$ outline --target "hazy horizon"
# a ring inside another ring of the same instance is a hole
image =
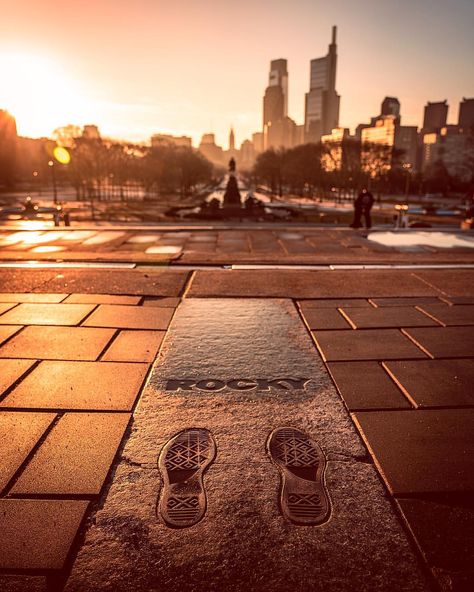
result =
[[[296,3],[285,0],[263,0],[256,6],[249,0],[230,2],[178,0],[169,6],[162,0],[137,0],[133,5],[123,0],[103,0],[99,5],[74,0],[65,5],[57,0],[20,0],[3,6],[0,28],[0,65],[5,83],[0,89],[0,109],[6,108],[16,117],[19,134],[31,137],[50,136],[54,128],[69,124],[97,124],[103,135],[133,141],[148,141],[153,133],[189,134],[197,146],[203,133],[215,132],[217,143],[227,149],[229,128],[234,125],[237,145],[262,127],[262,97],[267,84],[270,59],[287,58],[289,71],[289,115],[300,125],[304,117],[304,94],[309,88],[309,60],[326,55],[333,24],[338,26],[338,67],[336,88],[341,96],[340,126],[352,128],[378,114],[383,96],[397,96],[401,103],[403,125],[421,125],[425,102],[447,99],[450,106],[448,122],[456,122],[460,99],[474,96],[474,77],[472,73],[474,3],[469,0],[456,0],[448,4],[440,0],[402,0],[397,7],[390,2],[336,0],[329,5],[319,0],[301,0]]]

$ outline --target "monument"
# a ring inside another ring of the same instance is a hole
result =
[[[223,207],[232,209],[241,208],[241,198],[239,190],[235,173],[236,171],[236,163],[234,158],[231,158],[229,162],[229,178],[224,195],[223,202]]]

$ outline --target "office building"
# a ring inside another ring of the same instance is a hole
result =
[[[256,132],[252,134],[252,142],[256,153],[259,153],[264,151],[264,136],[263,132]]]
[[[459,116],[458,123],[459,127],[465,131],[467,130],[474,131],[474,98],[464,98],[460,104],[459,109]]]
[[[428,102],[424,109],[423,127],[421,132],[422,136],[427,133],[439,132],[442,128],[446,126],[449,107],[446,100],[439,102]]]
[[[15,118],[8,112],[4,110],[0,110],[0,185],[9,186],[13,184],[15,175],[16,157],[18,145],[18,138]]]
[[[192,148],[192,138],[187,136],[175,136],[167,134],[154,134],[151,138],[151,147],[156,148],[162,146],[172,146],[179,147]]]
[[[210,161],[214,164],[219,165],[223,165],[225,160],[224,156],[224,152],[222,148],[215,143],[215,135],[212,133],[203,134],[198,150]]]
[[[430,171],[437,165],[441,163],[444,165],[449,175],[462,182],[469,182],[472,177],[472,162],[474,162],[474,134],[470,132],[466,132],[459,126],[449,125],[444,127],[437,133],[435,132],[423,135],[423,172],[429,175]]]
[[[312,60],[310,64],[310,89],[305,98],[305,142],[319,142],[322,135],[330,133],[332,129],[337,128],[339,124],[339,114],[340,98],[335,89],[336,79],[337,57],[336,35],[337,27],[332,27],[332,41],[329,47],[328,54],[324,57]]]
[[[361,158],[362,168],[373,176],[378,176],[387,172],[393,168],[406,166],[413,170],[417,169],[417,157],[418,131],[416,126],[402,126],[398,124],[399,118],[395,115],[382,115],[375,119],[375,124],[361,130]]]
[[[324,170],[329,172],[343,169],[345,152],[344,142],[350,138],[350,132],[348,128],[334,128],[331,133],[322,135],[321,142],[323,149],[321,157],[321,164]]]
[[[392,97],[385,97],[382,103],[381,108],[381,115],[394,115],[399,124],[400,122],[400,103],[398,98]]]

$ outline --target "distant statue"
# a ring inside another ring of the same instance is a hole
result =
[[[356,229],[361,227],[362,223],[362,216],[364,216],[366,228],[369,229],[371,228],[371,218],[370,213],[374,202],[374,198],[372,194],[365,188],[364,188],[355,200],[354,203],[354,217],[353,221],[350,226]]]
[[[229,172],[231,173],[235,173],[236,169],[236,162],[234,158],[232,157],[229,162]]]

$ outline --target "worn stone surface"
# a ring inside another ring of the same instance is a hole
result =
[[[141,329],[166,330],[173,314],[174,308],[124,306],[118,305],[100,305],[96,311],[85,321],[84,325],[95,327],[112,327],[130,329]]]
[[[0,574],[0,589],[3,592],[48,592],[47,587],[47,580],[46,576],[31,576],[12,574]]]
[[[108,362],[46,361],[39,364],[0,404],[5,407],[58,409],[131,411],[148,369],[148,364],[120,363]]]
[[[77,530],[84,516],[88,505],[88,501],[56,500],[32,500],[0,499],[0,538],[2,542],[0,546],[0,568],[42,570],[57,570],[63,567],[69,552]],[[25,592],[30,591],[30,587],[24,588]]]
[[[78,327],[29,326],[24,328],[19,334],[10,339],[8,343],[0,348],[0,357],[13,358],[34,358],[56,360],[84,360],[95,361],[115,334],[114,329],[105,329]]]
[[[400,390],[390,378],[381,365],[376,362],[334,362],[327,364],[330,372],[349,410],[366,409],[411,408],[409,401],[405,398]]]
[[[21,359],[10,360],[6,359],[0,359],[0,396],[17,380],[33,365],[34,361]]]
[[[6,313],[0,316],[0,324],[25,324],[48,325],[64,325],[69,326],[78,324],[94,309],[94,305],[78,304],[42,304],[23,303]]]
[[[469,269],[460,269],[458,270],[421,270],[416,272],[416,276],[430,285],[444,295],[451,296],[459,296],[463,297],[470,296],[474,296],[474,271]]]
[[[395,381],[408,396],[420,406],[441,407],[470,405],[474,404],[474,393],[473,389],[474,379],[474,360],[421,360],[419,361],[403,361],[385,362],[384,365]]]
[[[343,309],[344,313],[350,320],[356,328],[360,329],[371,328],[385,328],[431,326],[437,326],[441,325],[413,307],[385,307],[383,308],[374,308],[368,309],[360,308],[348,309]]]
[[[188,296],[193,297],[231,296],[240,297],[250,296],[257,297],[322,298],[363,298],[387,296],[430,296],[439,294],[437,289],[424,282],[411,273],[404,271],[358,270],[356,274],[352,271],[301,271],[285,270],[277,272],[262,270],[249,271],[241,270],[198,271],[195,275]]]
[[[130,418],[130,414],[118,413],[66,413],[53,428],[39,448],[11,490],[12,495],[38,494],[97,495],[100,491]]]
[[[474,409],[444,409],[439,410],[384,411],[358,412],[354,414],[365,439],[374,455],[390,490],[396,495],[415,493],[470,491],[474,490],[474,440],[471,436],[474,432]]]
[[[104,503],[94,515],[66,587],[67,592],[103,590],[234,591],[323,591],[429,590],[401,526],[385,496],[377,476],[309,336],[291,302],[268,300],[188,300],[184,301],[177,312],[150,381],[137,408],[131,432]],[[265,442],[273,428],[290,425],[304,430],[321,445],[328,459],[327,481],[333,508],[331,520],[321,527],[298,527],[284,520],[278,508],[278,472],[266,453]],[[192,528],[176,530],[168,528],[155,514],[160,487],[157,459],[161,448],[170,437],[186,427],[209,428],[217,443],[217,457],[204,479],[209,499],[206,517]],[[168,381],[185,379],[201,386],[194,390],[172,390],[175,384]],[[303,388],[290,389],[283,379],[310,379]],[[280,383],[264,382],[280,378]],[[251,388],[259,378],[259,388]]]
[[[399,331],[394,329],[376,329],[372,330],[344,331],[315,331],[313,334],[316,340],[318,347],[326,361],[375,360],[426,358],[427,356]]]
[[[152,362],[155,358],[158,350],[165,335],[165,331],[146,331],[148,330],[136,331],[125,330],[121,331],[102,357],[102,361],[118,361],[141,362]]]
[[[5,488],[10,480],[47,429],[56,417],[54,413],[44,413],[24,412],[16,413],[0,411],[0,492]]]
[[[402,330],[424,348],[433,358],[445,358],[472,357],[474,350],[474,327],[451,327],[429,328],[409,328]]]

